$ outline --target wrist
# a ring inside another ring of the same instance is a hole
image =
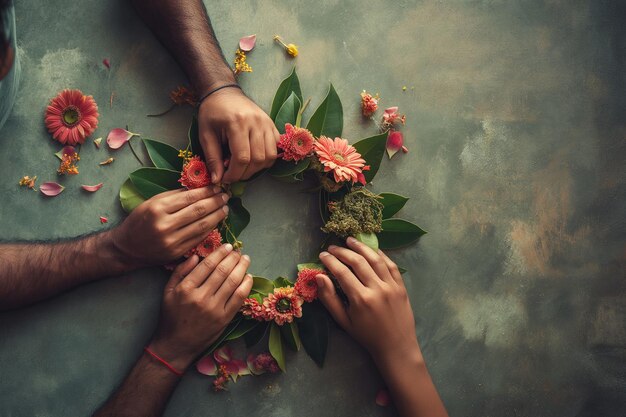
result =
[[[425,365],[424,359],[420,349],[419,345],[416,340],[414,343],[408,343],[403,346],[395,346],[388,349],[370,350],[370,354],[380,370],[400,368],[408,366],[412,366],[421,367]]]
[[[119,226],[115,228],[107,231],[96,238],[98,259],[102,260],[105,268],[113,273],[120,274],[128,272],[139,268],[143,266],[139,261],[130,255],[128,251],[124,250],[119,240],[120,229]]]
[[[196,357],[196,355],[183,351],[174,344],[162,339],[154,338],[147,346],[150,350],[166,361],[170,365],[180,372],[185,372],[188,367],[192,364]]]

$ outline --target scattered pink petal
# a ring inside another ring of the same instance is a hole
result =
[[[99,165],[109,165],[114,162],[115,159],[111,157],[106,160],[99,163]]]
[[[213,376],[217,376],[217,367],[212,357],[210,356],[206,356],[196,363],[196,368],[198,372],[204,375]]]
[[[73,155],[77,153],[75,148],[72,146],[64,146],[59,152],[55,153],[55,157],[56,156],[61,160],[63,159],[63,155],[67,154],[68,155]]]
[[[110,69],[111,66],[110,61],[108,58],[104,58],[102,62],[103,65],[108,69]]]
[[[213,356],[215,360],[218,364],[225,364],[230,361],[233,355],[232,349],[229,345],[225,345],[225,346],[219,348],[215,350]]]
[[[245,52],[249,52],[250,51],[255,47],[256,39],[256,35],[254,34],[252,35],[246,36],[241,38],[239,42],[239,49]]]
[[[390,131],[388,135],[386,146],[387,153],[390,159],[403,147],[403,136],[401,132],[397,131]]]
[[[103,224],[108,223],[108,218],[103,216],[100,216],[99,219],[100,219],[100,223]]]
[[[121,128],[115,128],[108,133],[107,139],[107,143],[111,149],[118,149],[122,147],[126,143],[134,136],[138,136],[138,134],[133,133]]]
[[[387,407],[391,402],[389,392],[385,389],[383,388],[378,391],[375,401],[377,405],[383,407]]]
[[[40,191],[45,195],[51,197],[57,196],[59,194],[65,189],[65,187],[55,182],[46,182],[40,185]]]
[[[384,110],[384,114],[390,116],[397,113],[397,112],[399,108],[398,106],[392,106],[394,107],[390,107]]]
[[[100,149],[101,141],[102,141],[102,137],[100,137],[96,139],[95,138],[93,142],[97,149]]]
[[[407,147],[406,146],[402,146],[402,148],[401,148],[403,153],[408,153],[409,151]]]
[[[98,183],[100,184],[92,185],[81,185],[81,188],[86,191],[91,192],[95,192],[102,188],[103,184],[104,183]]]

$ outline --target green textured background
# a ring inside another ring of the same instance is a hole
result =
[[[363,89],[382,94],[382,107],[397,105],[407,114],[406,143],[411,152],[385,161],[373,188],[412,197],[401,214],[431,232],[415,246],[391,255],[410,270],[405,276],[416,316],[418,335],[431,373],[452,416],[626,416],[625,168],[625,7],[617,1],[584,0],[264,1],[219,1],[206,3],[219,39],[230,60],[240,36],[256,32],[259,42],[248,59],[255,72],[241,76],[246,92],[267,110],[274,90],[293,64],[271,40],[275,32],[301,47],[297,63],[305,96],[312,96],[314,108],[332,80],[345,106],[345,136],[353,141],[376,131],[359,117],[359,92]],[[118,187],[137,164],[128,149],[110,153],[118,159],[111,166],[99,167],[110,151],[85,144],[78,177],[62,179],[67,188],[58,198],[48,199],[15,185],[22,175],[39,175],[40,181],[55,180],[57,146],[45,131],[42,115],[47,101],[64,87],[78,88],[94,96],[102,109],[98,137],[119,126],[182,146],[192,110],[182,108],[159,120],[144,117],[168,107],[168,91],[185,81],[183,74],[125,1],[53,1],[17,1],[18,41],[25,75],[13,114],[0,136],[0,217],[2,239],[57,239],[104,229],[97,217],[105,215],[115,224],[124,218],[117,200]],[[165,272],[152,269],[88,285],[30,308],[0,314],[0,416],[84,416],[104,401],[132,365],[155,326]],[[320,371],[304,353],[288,355],[288,374],[243,378],[226,393],[211,394],[209,379],[190,371],[176,390],[166,416],[389,416],[394,410],[377,407],[373,400],[381,382],[368,356],[342,333],[333,329],[326,367]],[[263,177],[247,190],[244,200],[254,217],[243,235],[254,273],[269,276],[293,273],[295,264],[315,253],[317,218],[314,204],[297,189]],[[78,185],[105,182],[98,194],[85,195]],[[112,110],[107,103],[111,88],[117,93]],[[112,70],[104,70],[101,60],[111,58]]]

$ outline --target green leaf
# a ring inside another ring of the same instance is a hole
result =
[[[197,117],[194,115],[192,118],[192,122],[189,129],[188,134],[189,142],[191,150],[193,154],[199,156],[202,160],[206,161],[199,137],[199,130]]]
[[[298,264],[297,267],[298,272],[299,272],[304,269],[314,269],[325,270],[325,266],[323,264],[317,263],[301,263],[303,264]]]
[[[295,163],[292,161],[286,161],[282,159],[277,159],[272,167],[268,171],[269,174],[275,177],[292,177],[306,170],[311,162],[309,158],[307,158]]]
[[[281,332],[282,336],[286,343],[291,349],[295,351],[299,351],[301,347],[301,341],[298,328],[295,322],[290,322],[292,323],[287,323],[280,327]]]
[[[270,112],[270,119],[275,120],[280,108],[290,95],[293,93],[302,101],[302,95],[299,80],[294,66],[290,74],[280,84],[273,100]]]
[[[231,233],[237,238],[249,223],[250,219],[250,214],[242,203],[241,198],[237,197],[233,197],[228,200],[229,212],[226,221]],[[220,226],[220,232],[230,244],[234,243],[231,234],[227,232],[223,226]]]
[[[283,347],[281,337],[281,332],[279,327],[276,323],[272,323],[270,328],[269,347],[270,354],[272,355],[277,362],[280,368],[284,372],[286,372],[285,360],[284,355]]]
[[[133,184],[129,178],[125,181],[120,189],[119,193],[119,197],[122,208],[128,213],[132,211],[139,205],[146,200],[139,192]]]
[[[372,233],[359,233],[355,236],[354,236],[357,240],[363,243],[375,251],[377,251],[379,247],[379,243],[376,234]]]
[[[370,170],[366,171],[362,171],[367,182],[371,182],[379,169],[385,150],[387,136],[387,132],[381,134],[366,138],[359,141],[353,145],[367,163],[365,164],[370,166]]]
[[[328,314],[319,301],[303,304],[303,313],[302,318],[298,320],[298,323],[302,345],[309,356],[316,362],[318,366],[322,367],[325,359],[328,343],[329,331]]]
[[[274,285],[273,281],[263,277],[253,276],[253,285],[251,291],[258,293],[258,294],[267,295],[273,291]]]
[[[248,183],[244,182],[239,181],[241,182],[236,182],[230,185],[230,191],[233,196],[238,197],[244,196],[243,195],[247,184]]]
[[[277,277],[273,282],[274,287],[276,288],[280,288],[289,286],[293,286],[293,282],[284,277]]]
[[[148,152],[148,154],[155,167],[177,171],[182,171],[183,164],[183,160],[178,156],[179,152],[177,149],[165,143],[159,141],[143,138],[141,138]]]
[[[413,243],[419,239],[423,235],[428,233],[416,225],[406,220],[393,218],[394,219],[387,219],[382,221],[382,232],[377,234],[379,242],[380,249],[393,249],[402,247]]]
[[[235,329],[224,339],[226,340],[234,340],[243,336],[255,328],[260,322],[255,320],[249,319],[242,319],[239,323]]]
[[[341,102],[332,84],[331,84],[327,95],[323,101],[311,117],[307,125],[307,129],[316,137],[323,135],[330,138],[341,137],[343,126],[343,110]]]
[[[291,125],[295,125],[299,109],[300,109],[301,103],[300,99],[292,92],[291,94],[283,104],[277,114],[275,120],[275,125],[280,134],[285,134],[285,124],[290,123]]]
[[[144,198],[148,199],[163,192],[176,189],[182,187],[178,181],[180,178],[180,172],[171,170],[152,167],[143,167],[145,168],[140,168],[129,175],[129,178],[138,191]]]
[[[245,344],[248,348],[253,346],[260,342],[264,337],[267,331],[270,326],[270,322],[260,322],[259,325],[244,335]]]
[[[399,195],[391,193],[382,193],[378,195],[383,198],[380,200],[384,207],[382,215],[383,219],[386,219],[391,217],[403,208],[409,198]]]
[[[398,266],[398,269],[401,274],[403,274],[407,272],[407,269],[402,267]]]

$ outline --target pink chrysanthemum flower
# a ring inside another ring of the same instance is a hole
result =
[[[96,129],[98,125],[98,107],[92,96],[86,96],[79,90],[69,90],[65,89],[50,101],[45,113],[45,124],[48,130],[52,135],[54,139],[63,144],[71,145],[75,145],[84,143],[86,137],[90,136]]]
[[[318,288],[315,277],[319,274],[323,273],[324,271],[319,269],[303,268],[298,274],[296,282],[294,288],[297,294],[301,297],[307,302],[311,302],[318,297]]]
[[[189,251],[185,256],[189,257],[195,254],[202,258],[206,257],[220,247],[222,242],[222,237],[218,229],[213,229],[209,234],[199,245]]]
[[[373,96],[364,90],[363,90],[361,94],[361,105],[362,113],[364,117],[370,117],[377,111],[378,107],[379,95]]]
[[[205,163],[198,156],[194,156],[184,165],[179,182],[188,189],[193,189],[207,186],[211,184],[210,177]]]
[[[304,301],[301,297],[296,294],[293,287],[284,287],[282,288],[277,288],[264,299],[263,304],[267,317],[271,320],[274,320],[278,325],[282,325],[285,323],[291,323],[295,317],[297,318],[302,317],[302,305]]]
[[[267,321],[267,316],[264,307],[257,300],[253,298],[248,298],[244,300],[243,305],[240,310],[243,315],[251,318],[258,321]]]
[[[333,140],[322,135],[314,145],[316,153],[324,167],[325,172],[333,172],[335,182],[350,181],[354,183],[358,180],[358,176],[365,164],[365,161],[352,145],[349,144],[347,140],[338,137]]]
[[[250,354],[247,361],[248,367],[253,375],[258,375],[267,372],[272,373],[276,373],[280,371],[278,364],[271,354],[267,352],[262,352],[255,356]]]
[[[289,161],[298,161],[303,159],[309,155],[313,151],[313,147],[315,140],[313,136],[309,130],[303,128],[295,127],[288,123],[285,123],[285,133],[281,135],[277,146],[283,150],[282,159]]]
[[[383,115],[382,127],[385,129],[391,128],[395,123],[400,123],[404,125],[406,120],[406,116],[398,114],[398,108],[399,107],[396,106],[385,109]]]

